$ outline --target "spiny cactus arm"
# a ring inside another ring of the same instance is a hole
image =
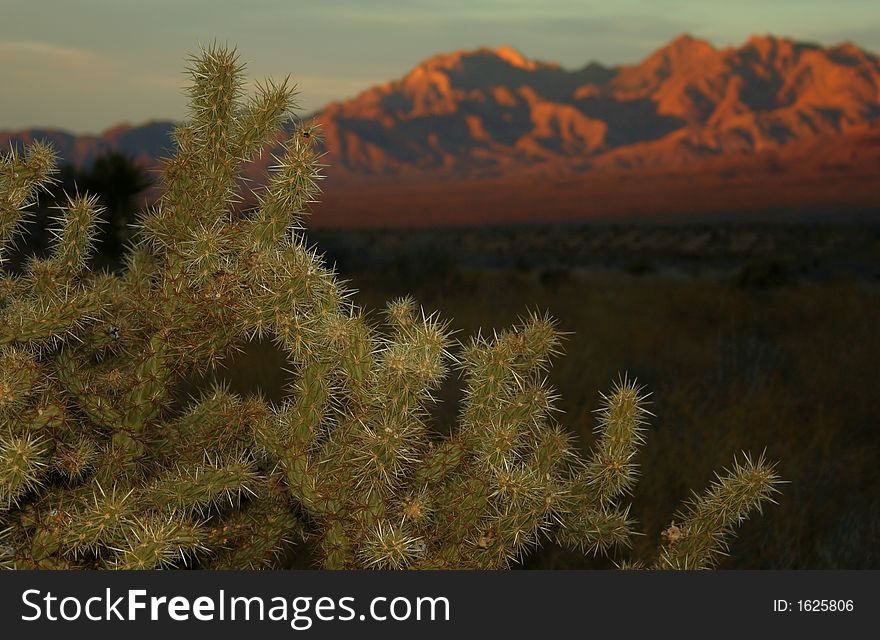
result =
[[[377,422],[373,420],[351,431],[351,436],[341,447],[347,447],[346,471],[354,481],[349,499],[361,504],[369,504],[371,496],[379,497],[392,493],[401,487],[411,469],[421,462],[422,444],[427,436],[427,429],[422,421],[414,417],[407,419],[396,419],[392,416],[388,416]],[[373,519],[368,517],[367,522]]]
[[[57,156],[51,145],[41,142],[37,142],[28,146],[23,158],[13,147],[9,154],[0,155],[0,266],[8,246],[20,229],[22,210],[31,205],[39,190],[47,188],[54,182],[52,175],[56,171]]]
[[[313,450],[322,438],[331,431],[339,400],[334,400],[345,386],[353,396],[361,392],[373,360],[372,333],[359,314],[340,305],[341,290],[332,282],[332,273],[314,268],[316,255],[292,244],[282,255],[284,262],[275,264],[287,277],[270,280],[265,287],[265,297],[248,310],[265,317],[266,312],[275,318],[266,318],[277,342],[288,348],[293,362],[297,364],[298,377],[290,399],[271,421],[264,422],[254,431],[258,446],[281,464],[293,497],[315,518],[339,510],[339,504],[333,489],[332,473],[319,470],[320,462],[335,458],[326,451],[313,457]],[[274,290],[268,285],[278,283]],[[257,324],[265,324],[260,317]]]
[[[60,227],[55,232],[56,245],[53,254],[49,261],[49,267],[58,282],[71,281],[81,273],[92,251],[102,208],[98,206],[98,196],[77,195],[73,197],[68,195],[68,203],[58,220]]]
[[[235,51],[212,45],[193,58],[188,69],[192,82],[189,88],[190,121],[175,130],[176,153],[164,161],[163,181],[164,191],[161,201],[142,218],[141,228],[144,241],[166,256],[165,290],[169,293],[179,293],[184,281],[203,281],[229,261],[229,206],[238,200],[235,181],[241,162],[262,146],[285,118],[292,103],[292,91],[285,85],[266,84],[261,93],[243,112],[239,104],[243,83],[243,65],[239,64]]]
[[[208,550],[202,542],[204,533],[202,524],[175,513],[161,516],[153,515],[135,519],[124,543],[112,549],[117,554],[104,561],[104,567],[120,570],[144,570],[170,568],[187,563],[191,557]]]
[[[705,569],[714,567],[727,550],[728,540],[734,533],[735,527],[743,522],[754,511],[761,513],[765,502],[775,503],[773,495],[780,492],[776,486],[782,482],[776,472],[774,464],[766,462],[763,454],[756,459],[744,453],[743,461],[735,460],[731,469],[725,470],[724,475],[716,474],[717,480],[700,496],[694,495],[664,532],[665,541],[652,568],[657,569]]]
[[[142,493],[141,499],[146,506],[157,511],[174,512],[185,514],[207,513],[214,509],[229,507],[236,509],[244,498],[256,495],[253,488],[263,479],[249,455],[243,452],[235,459],[206,461],[196,466],[175,468],[164,473],[153,481]]]
[[[120,406],[124,408],[121,422],[115,425],[114,442],[125,448],[133,458],[139,457],[145,450],[140,438],[148,421],[155,417],[169,401],[169,384],[173,374],[167,358],[168,329],[164,328],[151,336],[139,361],[131,373],[132,378],[130,387],[121,400]]]
[[[331,440],[343,450],[327,450],[326,454],[349,462],[347,471],[357,482],[364,497],[374,491],[396,490],[400,484],[421,462],[427,431],[424,421],[426,403],[433,400],[432,395],[446,376],[449,339],[448,325],[433,315],[427,316],[422,312],[399,323],[391,314],[394,333],[376,355],[372,383],[372,394],[356,387],[353,400],[360,411],[345,423],[348,428],[341,432],[347,437]]]
[[[282,559],[284,551],[297,541],[307,537],[305,524],[297,517],[289,500],[282,489],[267,494],[262,488],[257,490],[257,497],[206,529],[205,545],[211,550],[211,555],[205,555],[205,567],[211,569],[224,569],[237,570],[270,568],[277,567]]]
[[[236,50],[221,46],[215,43],[201,49],[199,53],[190,57],[187,69],[191,82],[188,88],[189,103],[188,108],[190,125],[195,135],[197,147],[210,157],[225,155],[232,142],[232,130],[237,114],[244,81],[243,73],[246,66],[240,62]]]
[[[557,544],[579,552],[606,555],[612,550],[630,547],[636,521],[629,516],[629,506],[622,508],[614,508],[610,507],[598,509],[574,500],[569,510],[562,517],[562,525],[555,530],[553,536]]]
[[[207,224],[198,221],[189,228],[187,237],[178,241],[176,247],[182,256],[184,272],[189,281],[198,286],[203,285],[215,274],[228,269],[230,258],[228,251],[232,230],[226,223],[219,220],[212,220]]]
[[[14,347],[0,347],[0,424],[4,424],[15,419],[31,402],[36,395],[47,388],[46,379],[47,373],[37,359],[37,354],[32,350],[26,347],[12,346]]]
[[[438,539],[443,542],[440,553],[449,556],[464,550],[463,545],[470,539],[478,541],[482,534],[479,526],[483,517],[487,514],[489,509],[491,488],[485,478],[459,472],[454,475],[452,481],[437,491],[435,503]]]
[[[108,429],[116,428],[122,421],[123,413],[115,404],[108,394],[108,388],[96,383],[81,356],[73,348],[66,348],[59,351],[55,359],[55,370],[58,380],[80,409],[96,426]]]
[[[11,525],[6,512],[0,511],[0,570],[12,570],[16,569],[16,556],[15,537],[16,529]]]
[[[532,314],[512,329],[501,332],[490,341],[477,335],[463,351],[460,359],[466,382],[465,398],[460,421],[463,434],[469,441],[470,447],[488,461],[498,457],[505,458],[525,440],[532,439],[534,430],[539,430],[545,416],[552,410],[555,396],[546,386],[541,374],[549,365],[551,358],[561,350],[561,336],[549,317]],[[495,430],[486,431],[486,425],[495,425]]]
[[[373,331],[358,308],[352,308],[347,314],[340,313],[328,320],[326,334],[338,368],[337,372],[348,392],[362,404],[367,402],[367,389],[372,380],[371,375],[379,348]]]
[[[466,457],[465,465],[440,492],[437,505],[437,520],[442,530],[441,537],[445,542],[439,554],[448,560],[458,554],[465,554],[457,559],[466,566],[484,567],[504,567],[528,548],[553,520],[561,497],[559,481],[549,469],[541,470],[540,455],[548,455],[549,449],[538,451],[548,430],[548,413],[553,410],[554,393],[546,387],[541,374],[559,347],[559,336],[549,318],[532,314],[512,330],[499,333],[491,342],[477,336],[461,356],[467,382],[459,435]]]
[[[39,487],[44,483],[49,466],[49,456],[51,449],[51,442],[39,433],[17,433],[7,430],[5,434],[0,434],[0,511],[17,507],[27,493]]]
[[[186,145],[182,151],[188,156],[187,163],[193,165],[197,175],[195,201],[190,199],[185,210],[192,220],[209,226],[221,218],[225,218],[226,206],[234,197],[233,178],[241,161],[232,154],[234,141],[234,125],[238,115],[240,99],[244,82],[244,65],[239,62],[236,50],[212,45],[190,59],[189,73],[192,82],[188,89],[189,101],[189,129],[192,133],[192,145]]]
[[[20,570],[79,570],[88,568],[76,560],[60,554],[57,542],[51,534],[50,529],[37,529],[27,540],[27,545],[17,552],[14,559],[14,568]]]
[[[340,404],[334,411],[338,418],[321,446],[317,459],[322,461],[317,484],[318,493],[335,497],[324,504],[335,505],[323,513],[328,522],[328,533],[322,540],[327,566],[383,566],[383,562],[370,563],[356,553],[368,534],[373,541],[384,539],[384,533],[397,531],[400,527],[387,519],[396,517],[395,502],[412,472],[419,467],[427,438],[423,407],[444,376],[448,328],[435,317],[415,312],[406,322],[398,323],[392,318],[393,335],[380,341],[374,339],[359,314],[344,322],[323,323],[333,369],[329,372],[337,377],[339,387],[335,395]]]
[[[438,389],[447,375],[449,362],[453,360],[450,350],[451,338],[449,323],[440,319],[437,314],[426,315],[423,309],[413,310],[410,317],[404,317],[401,309],[394,300],[388,307],[387,314],[392,326],[393,332],[379,359],[381,368],[376,379],[383,395],[377,408],[387,415],[403,417],[419,411],[426,403],[434,401],[432,393]]]
[[[579,463],[580,459],[572,443],[572,437],[560,424],[552,423],[544,427],[536,436],[530,464],[539,474],[556,479],[561,481],[570,477],[572,469]]]
[[[21,545],[15,554],[20,568],[93,567],[139,569],[168,567],[187,563],[193,555],[205,549],[202,539],[208,537],[202,523],[172,509],[154,510],[150,502],[156,493],[129,486],[113,484],[105,490],[96,475],[90,483],[46,496],[22,515],[24,527],[31,533],[18,541]]]
[[[21,296],[27,294],[27,289],[23,279],[13,275],[4,272],[0,272],[0,311],[2,311],[9,302],[15,297]]]
[[[487,567],[507,567],[511,562],[519,560],[532,547],[538,545],[540,540],[565,527],[567,519],[578,506],[571,494],[570,479],[572,468],[578,460],[569,436],[559,425],[546,425],[537,432],[533,450],[524,454],[521,463],[506,468],[504,474],[495,474],[498,479],[494,502],[504,506],[494,523],[496,533],[490,533],[482,539],[484,543],[476,557]]]
[[[141,353],[126,358],[124,353],[96,365],[92,362],[95,352],[94,335],[78,349],[69,346],[59,351],[54,359],[55,372],[61,385],[72,398],[79,409],[99,428],[113,433],[114,442],[128,453],[132,461],[144,453],[144,427],[169,403],[169,386],[171,374],[165,355],[165,341],[160,331],[143,343],[139,344]],[[119,331],[118,327],[111,327],[109,338],[113,340],[113,331]],[[102,339],[104,330],[96,334]]]
[[[57,241],[52,257],[47,260],[31,259],[17,289],[18,295],[11,299],[0,313],[0,344],[29,343],[35,347],[50,346],[75,333],[87,323],[98,317],[106,307],[113,280],[108,276],[92,278],[88,283],[80,283],[75,280],[83,268],[91,248],[96,220],[99,213],[96,198],[78,197],[71,199],[61,218],[61,227],[56,236]]]
[[[33,260],[29,263],[24,277],[20,278],[17,295],[7,299],[5,307],[0,312],[0,345],[29,343],[35,347],[47,347],[51,348],[96,320],[104,313],[113,284],[113,276],[103,274],[73,282],[56,261],[59,255],[66,262],[64,246],[72,242],[78,242],[73,234],[69,234],[55,247],[55,256],[47,260]]]
[[[466,382],[465,393],[460,420],[462,432],[471,439],[475,445],[482,439],[487,445],[491,446],[490,441],[482,437],[482,426],[494,419],[499,423],[503,422],[497,414],[504,404],[505,398],[519,389],[522,374],[513,367],[514,356],[503,342],[496,340],[492,343],[478,334],[463,351],[459,366],[463,370]]]
[[[636,381],[625,376],[616,382],[609,396],[602,393],[602,404],[598,410],[597,441],[592,454],[575,481],[572,492],[604,509],[615,505],[618,499],[631,493],[638,479],[637,465],[633,460],[640,446],[644,444],[644,426],[650,413],[645,407],[647,397]]]
[[[319,541],[319,546],[323,569],[334,570],[344,569],[351,566],[352,558],[358,549],[352,549],[352,539],[345,530],[345,523],[339,519],[333,519],[328,521],[323,529],[323,534]]]
[[[413,482],[415,486],[436,485],[447,481],[459,468],[467,454],[461,439],[454,434],[439,443],[431,443],[423,456],[422,463],[415,469]]]
[[[520,318],[512,333],[508,334],[507,339],[511,341],[511,345],[517,354],[516,361],[516,368],[537,373],[548,370],[553,359],[563,354],[562,343],[567,334],[557,328],[555,320],[547,313],[541,314],[536,311],[531,311],[524,318]]]
[[[18,429],[24,432],[39,433],[52,440],[54,445],[58,444],[72,425],[67,414],[65,398],[53,389],[40,395],[30,407],[16,417]]]
[[[76,423],[69,414],[66,399],[57,387],[48,369],[31,349],[17,347],[2,347],[0,351],[0,431],[9,437],[33,434],[45,439],[50,446],[49,457],[51,464],[45,472],[58,471],[73,479],[90,462],[84,437],[74,435],[81,432],[83,425]]]
[[[184,162],[180,157],[181,151],[177,155],[163,160],[163,178],[165,189],[160,200],[141,214],[135,226],[140,241],[139,247],[144,254],[153,253],[167,263],[168,268],[180,261],[179,251],[175,249],[178,239],[187,237],[187,219],[185,213],[185,204],[172,203],[172,199],[182,200],[190,195],[184,179],[175,175],[174,171],[184,171],[176,167]],[[182,192],[176,197],[172,188]]]
[[[254,448],[279,464],[284,476],[285,482],[292,498],[314,517],[319,517],[334,505],[317,489],[318,468],[309,451],[312,435],[310,425],[296,419],[302,413],[294,400],[279,409],[274,409],[264,418],[255,422],[253,426]]]
[[[111,484],[106,491],[96,475],[90,483],[54,494],[49,494],[29,509],[27,528],[32,533],[19,541],[22,545],[16,552],[16,558],[21,561],[21,567],[48,568],[47,562],[62,560],[71,568],[83,562],[85,567],[99,566],[109,568],[144,569],[167,567],[188,563],[192,556],[207,549],[205,545],[210,536],[202,521],[191,518],[192,507],[177,512],[170,503],[182,493],[195,500],[202,496],[190,496],[195,490],[183,480],[184,487],[175,494],[159,479],[144,490],[135,484],[123,485]]]
[[[86,425],[77,425],[79,428],[70,428],[60,437],[55,449],[52,460],[53,469],[73,483],[81,482],[96,468],[100,452],[100,444],[95,438],[88,434]]]
[[[190,552],[199,550],[199,524],[173,512],[167,520],[162,516],[145,511],[134,487],[125,488],[112,483],[106,491],[95,478],[89,484],[46,495],[21,514],[23,529],[28,535],[18,537],[18,547],[15,552],[17,568],[93,568],[97,566],[107,568],[156,568],[185,560]]]
[[[190,123],[177,130],[178,154],[167,163],[166,224],[153,225],[165,233],[164,245],[180,237],[179,230],[201,228],[203,232],[183,252],[192,259],[200,260],[206,270],[205,255],[221,259],[224,253],[215,249],[229,246],[216,224],[227,222],[226,208],[239,199],[234,181],[242,162],[247,161],[269,141],[287,119],[294,107],[293,90],[285,81],[279,84],[269,81],[258,86],[256,95],[244,106],[239,104],[243,83],[243,69],[234,50],[211,45],[191,60]],[[290,198],[301,197],[290,190],[310,185],[317,174],[311,166],[315,155],[298,143],[289,145],[280,164],[280,173],[268,190],[268,207],[260,207],[268,221],[275,220],[280,213],[278,206],[296,204]],[[277,239],[277,233],[269,232],[250,242],[256,247],[269,248]],[[280,216],[287,222],[281,230],[289,227],[290,211],[300,211],[297,207]],[[307,178],[305,183],[298,179],[300,173]],[[307,188],[304,196],[311,199]],[[299,172],[306,165],[308,170]]]
[[[28,262],[23,280],[29,298],[35,301],[38,306],[50,308],[57,305],[59,298],[65,299],[70,293],[70,288],[76,288],[77,279],[84,267],[92,249],[97,224],[101,210],[97,205],[97,197],[80,196],[72,197],[68,196],[68,206],[57,208],[62,212],[55,220],[58,224],[58,228],[53,230],[55,241],[51,257],[45,260],[33,258]],[[108,278],[96,278],[95,281],[105,285]]]
[[[299,378],[293,386],[293,401],[286,406],[286,415],[284,419],[296,431],[291,441],[298,449],[306,450],[310,448],[329,414],[334,393],[333,375],[334,369],[333,364],[322,358],[310,358],[299,368]]]
[[[307,125],[294,132],[290,140],[284,143],[281,155],[273,157],[275,164],[270,166],[269,183],[265,188],[254,193],[258,199],[257,211],[248,222],[247,233],[240,236],[242,242],[247,241],[250,245],[244,248],[254,251],[261,251],[278,245],[291,230],[300,227],[300,217],[305,211],[308,204],[314,202],[320,190],[318,182],[322,179],[320,159],[314,149],[319,139],[317,126]]]
[[[16,298],[0,313],[0,345],[19,344],[28,343],[35,347],[51,348],[66,340],[99,317],[105,307],[101,290],[93,287],[74,286],[70,288],[63,287],[46,303],[32,297]]]
[[[367,536],[358,552],[359,559],[366,568],[377,569],[407,569],[418,563],[425,553],[426,544],[421,536],[413,535],[406,523],[391,523],[380,520]]]
[[[290,117],[291,113],[298,108],[295,99],[295,87],[289,86],[289,77],[278,83],[271,80],[256,83],[255,92],[248,100],[247,104],[241,107],[232,127],[232,137],[231,154],[241,161],[250,160],[271,138]]]
[[[182,415],[163,428],[162,438],[157,444],[157,454],[184,467],[203,464],[206,452],[219,459],[235,459],[242,451],[253,448],[253,426],[267,419],[272,410],[262,398],[254,397],[243,400],[229,391],[225,385],[217,384],[203,393],[201,397],[190,403]]]
[[[525,464],[515,464],[497,472],[493,478],[494,490],[489,496],[492,509],[482,520],[478,536],[469,540],[472,546],[471,556],[473,566],[486,569],[506,568],[520,557],[551,530],[551,511],[561,496],[545,476],[538,475],[535,469]]]
[[[112,555],[111,549],[131,538],[138,512],[138,506],[134,489],[124,489],[114,483],[106,489],[97,481],[92,481],[72,495],[61,496],[60,499],[45,500],[43,505],[37,507],[41,512],[35,515],[40,535],[30,542],[30,555],[40,557],[35,548],[64,556],[73,563],[90,558]]]
[[[293,362],[298,365],[308,358],[322,356],[332,337],[327,331],[330,326],[328,321],[333,314],[348,314],[347,293],[335,277],[334,273],[323,265],[321,257],[313,250],[306,248],[297,239],[274,250],[249,254],[242,266],[246,266],[244,291],[237,314],[241,332],[248,335],[270,335],[277,345],[289,353]],[[251,268],[257,265],[261,268],[258,273]]]
[[[597,441],[588,460],[584,462],[578,460],[571,465],[571,474],[566,483],[565,509],[559,514],[560,526],[554,530],[554,538],[558,544],[587,553],[606,554],[612,549],[630,546],[630,539],[635,522],[629,516],[629,508],[619,505],[620,499],[630,494],[637,480],[637,467],[633,459],[644,440],[644,424],[650,414],[645,407],[646,396],[636,382],[624,376],[616,382],[610,394],[602,394],[602,404],[598,410]]]
[[[126,295],[118,301],[133,300],[140,302],[145,298],[153,294],[153,288],[159,277],[161,266],[161,258],[154,249],[148,243],[143,242],[132,247],[124,257],[124,271],[121,277],[122,289]]]
[[[548,425],[535,432],[535,440],[529,442],[517,452],[517,457],[492,470],[489,476],[491,489],[488,502],[490,508],[482,518],[479,529],[464,541],[472,548],[468,555],[473,567],[494,569],[509,567],[512,562],[519,561],[530,548],[538,545],[541,540],[564,526],[573,506],[569,483],[570,467],[576,457],[570,446],[569,439],[558,425]]]

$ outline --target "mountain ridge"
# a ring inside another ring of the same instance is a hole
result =
[[[322,124],[327,163],[335,179],[377,178],[498,177],[526,171],[573,175],[587,170],[689,166],[714,158],[781,151],[796,141],[871,130],[880,123],[880,58],[849,42],[828,46],[769,35],[755,35],[739,46],[720,47],[684,33],[635,64],[608,66],[592,61],[575,70],[527,57],[510,45],[441,53],[424,60],[398,79],[368,88],[350,99],[332,102],[310,116]],[[82,167],[107,150],[121,150],[149,165],[171,148],[172,122],[152,121],[139,126],[117,125],[96,136],[77,136],[53,129],[0,132],[0,145],[19,144],[41,137],[52,140],[65,160]],[[267,169],[269,154],[248,170],[256,174]]]
[[[340,170],[355,174],[410,173],[422,170],[459,168],[464,173],[502,173],[514,165],[570,161],[578,170],[613,164],[620,167],[692,162],[708,156],[783,147],[788,140],[845,131],[880,117],[880,64],[875,56],[848,43],[827,47],[771,36],[753,36],[743,46],[718,49],[706,41],[685,34],[633,65],[605,66],[593,64],[571,71],[518,56],[516,65],[487,48],[432,57],[396,81],[369,89],[349,100],[330,104],[316,116],[326,128],[328,153]],[[642,145],[628,153],[619,149],[633,144]],[[665,139],[662,148],[644,143]]]

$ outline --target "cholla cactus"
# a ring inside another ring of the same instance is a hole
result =
[[[234,52],[213,46],[191,61],[190,120],[176,130],[177,151],[163,166],[164,195],[141,218],[139,236],[121,276],[92,272],[87,266],[98,211],[95,199],[77,194],[64,209],[53,255],[29,262],[21,275],[3,274],[0,286],[0,563],[15,568],[153,568],[183,566],[230,568],[277,566],[288,544],[309,538],[319,565],[328,568],[504,568],[545,539],[596,554],[627,545],[633,524],[624,501],[637,479],[634,461],[648,414],[640,388],[623,378],[603,401],[596,450],[584,461],[554,417],[555,396],[544,380],[552,357],[561,351],[561,337],[550,317],[530,313],[515,327],[459,345],[452,340],[449,325],[407,297],[389,303],[384,330],[368,322],[339,279],[304,241],[299,217],[319,193],[318,129],[300,125],[284,145],[252,212],[238,213],[241,168],[272,140],[295,107],[288,83],[258,85],[254,98],[242,101],[242,69]],[[773,466],[747,458],[683,511],[668,531],[655,567],[711,567],[733,527],[776,492]],[[175,386],[188,373],[207,370],[246,341],[269,336],[287,355],[296,380],[280,407],[257,397],[239,398],[222,386],[209,389],[181,411],[171,403]],[[7,248],[38,191],[51,183],[55,158],[51,148],[38,143],[2,158],[0,173],[0,243]],[[462,372],[466,389],[457,430],[442,440],[429,432],[427,406],[451,368]]]

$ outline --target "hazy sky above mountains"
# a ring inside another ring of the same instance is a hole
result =
[[[137,123],[152,119],[181,119],[184,115],[185,57],[214,40],[237,46],[251,80],[289,75],[298,85],[303,113],[402,75],[425,58],[441,52],[509,44],[527,56],[577,69],[593,59],[609,65],[636,62],[684,31],[720,46],[740,45],[752,34],[772,34],[829,45],[848,40],[874,52],[880,51],[880,2],[873,0],[527,0],[181,0],[0,0],[0,130],[39,127],[63,128],[78,133],[97,133],[122,121]]]

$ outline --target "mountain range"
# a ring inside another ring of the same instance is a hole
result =
[[[683,35],[635,65],[608,67],[593,63],[574,71],[525,58],[512,48],[487,49],[436,56],[419,65],[402,79],[365,91],[354,99],[329,105],[317,116],[324,127],[331,165],[352,174],[405,173],[446,170],[468,173],[503,173],[514,169],[551,164],[573,168],[665,166],[690,163],[714,156],[778,149],[809,136],[846,133],[877,122],[880,117],[880,59],[850,44],[827,48],[774,37],[754,37],[739,48],[716,49],[709,42]]]
[[[369,89],[346,101],[333,102],[311,116],[322,124],[329,178],[338,182],[405,183],[456,179],[473,180],[533,176],[574,177],[627,170],[755,173],[800,171],[799,166],[810,166],[810,175],[852,172],[880,177],[880,58],[850,43],[828,47],[771,36],[754,36],[739,47],[717,48],[707,41],[684,34],[636,64],[609,67],[593,62],[573,71],[552,63],[529,59],[511,47],[487,48],[436,55],[416,66],[402,78]],[[0,131],[0,144],[19,143],[38,138],[50,138],[65,160],[81,167],[108,149],[121,150],[148,164],[167,152],[174,123],[152,122],[139,126],[121,125],[96,136],[76,136],[57,130]],[[258,174],[266,165],[251,168]]]

